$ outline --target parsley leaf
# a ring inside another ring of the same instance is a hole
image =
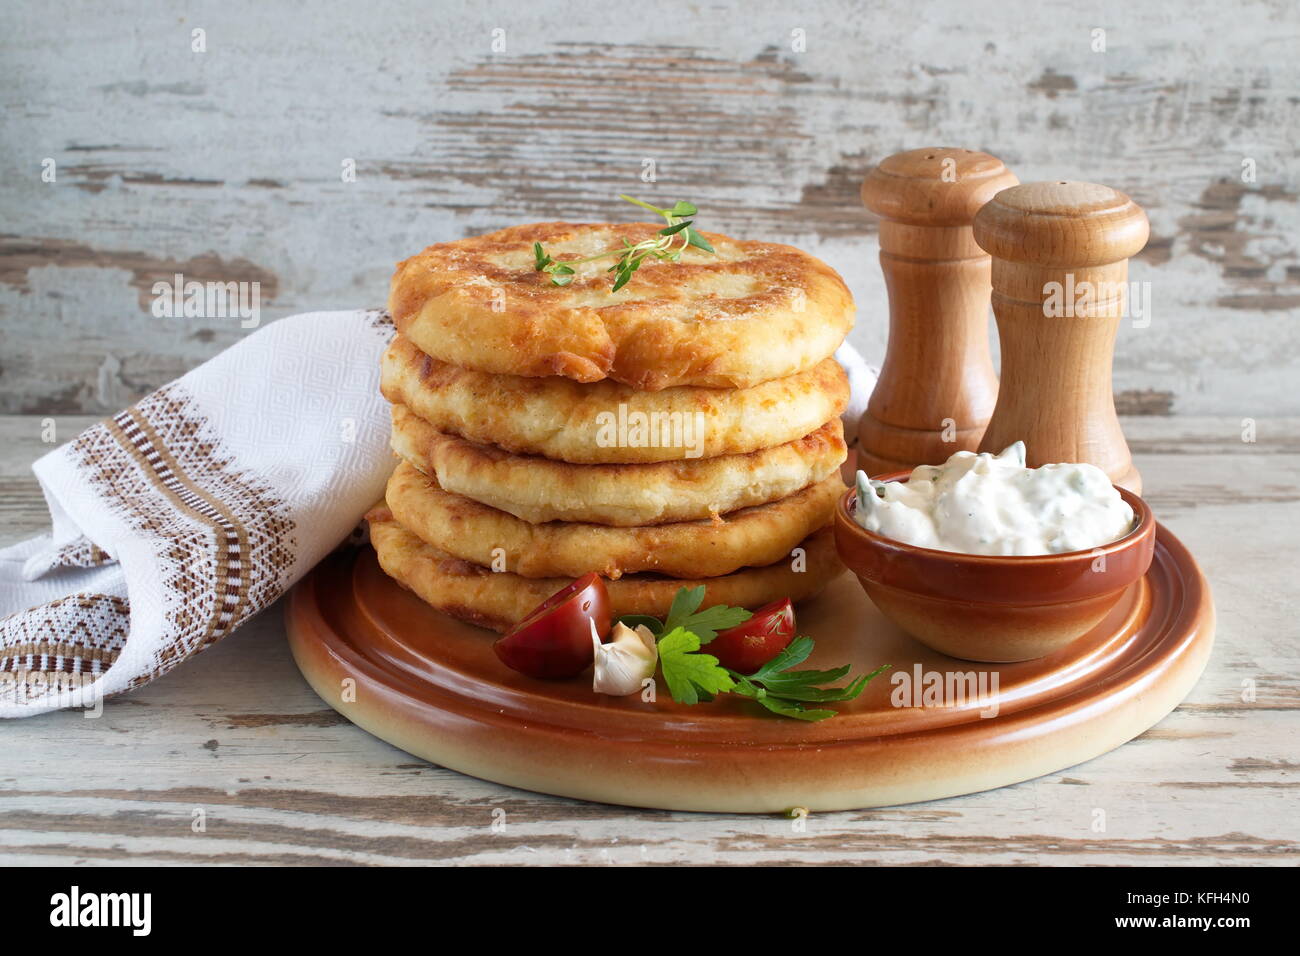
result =
[[[705,595],[705,585],[700,585],[694,588],[680,588],[675,597],[662,627],[665,633],[679,627],[690,631],[697,635],[701,644],[707,644],[716,638],[718,632],[741,624],[753,615],[744,608],[718,605],[699,611]]]
[[[742,677],[737,683],[734,692],[751,699],[778,715],[812,722],[828,719],[837,715],[837,711],[826,709],[807,709],[799,702],[771,695],[767,690]]]
[[[752,675],[751,679],[761,681],[788,668],[801,663],[811,654],[815,643],[810,637],[801,636],[796,638],[785,648]]]
[[[788,717],[812,721],[826,719],[837,714],[834,710],[805,708],[803,703],[822,703],[854,700],[859,696],[869,681],[889,667],[885,664],[869,674],[860,676],[843,687],[826,687],[817,685],[833,684],[846,676],[851,668],[847,665],[827,670],[809,670],[795,671],[790,669],[808,658],[814,647],[814,642],[810,637],[802,636],[797,638],[780,653],[752,675],[731,674],[738,684],[734,692],[750,698],[770,710]]]
[[[703,696],[707,700],[712,695],[732,690],[735,684],[727,670],[711,655],[699,653],[700,640],[697,635],[679,626],[664,634],[658,643],[659,661],[670,692],[676,702],[695,705]]]

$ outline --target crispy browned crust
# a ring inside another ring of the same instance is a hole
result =
[[[395,521],[389,508],[378,506],[369,513],[371,539],[383,571],[434,608],[462,620],[499,631],[508,630],[545,599],[569,583],[568,578],[526,578],[507,572],[497,572],[457,559],[430,547]],[[786,596],[797,602],[813,596],[843,570],[835,550],[831,529],[827,526],[800,543],[804,558],[797,571],[789,559],[765,567],[747,568],[725,576],[686,580],[647,574],[630,575],[607,583],[613,615],[646,614],[664,618],[679,587],[705,585],[704,605],[722,604],[754,608]]]
[[[513,227],[482,236],[434,245],[398,264],[391,285],[389,308],[398,330],[435,359],[484,372],[530,376],[561,376],[583,383],[609,378],[648,391],[681,385],[742,388],[807,370],[831,355],[852,326],[854,309],[850,293],[838,274],[823,262],[793,247],[706,234],[717,254],[689,248],[678,262],[646,261],[619,292],[613,293],[608,259],[579,266],[572,284],[560,287],[534,268],[533,244],[539,241],[556,260],[575,259],[654,236],[659,228],[651,224],[580,224],[553,222]]]
[[[784,558],[804,538],[828,522],[845,487],[838,473],[787,498],[710,519],[637,527],[622,527],[570,522],[532,524],[507,513],[442,489],[436,481],[405,462],[398,465],[387,486],[386,501],[398,523],[436,549],[475,564],[499,567],[525,577],[576,577],[592,571],[614,579],[626,573],[653,572],[676,577],[712,577],[727,574],[746,566],[762,566]]]
[[[433,475],[444,490],[476,500],[531,523],[566,521],[628,527],[702,519],[782,499],[834,474],[847,455],[840,419],[833,419],[815,431],[787,444],[745,454],[659,463],[575,465],[534,456],[517,455],[438,431],[401,404],[392,406],[392,447],[397,454],[425,474]]]
[[[538,378],[477,372],[436,361],[399,334],[382,359],[381,389],[390,402],[403,405],[438,430],[509,451],[576,463],[638,463],[683,460],[683,447],[602,446],[597,439],[603,418],[624,408],[628,416],[643,415],[652,420],[673,416],[682,421],[702,421],[701,457],[741,454],[788,443],[809,434],[842,413],[849,399],[849,382],[836,360],[830,358],[801,373],[745,389],[680,387],[647,393],[610,380],[585,385],[560,377]]]

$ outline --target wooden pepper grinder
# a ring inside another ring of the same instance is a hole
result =
[[[953,148],[927,148],[898,153],[883,160],[865,179],[860,190],[864,204],[879,217],[880,260],[891,304],[888,347],[877,384],[859,426],[858,466],[872,475],[909,469],[919,464],[941,464],[956,450],[976,450],[995,404],[998,386],[989,350],[990,259],[974,241],[971,225],[976,212],[998,192],[1019,182],[1000,160],[985,153]]]
[[[973,237],[992,257],[992,301],[1001,344],[1000,395],[979,450],[995,452],[1020,439],[1026,442],[1030,467],[1053,462],[1088,462],[1104,470],[1112,482],[1140,494],[1141,482],[1116,416],[1112,391],[1112,359],[1117,330],[1127,304],[1128,259],[1145,246],[1150,230],[1146,214],[1127,195],[1105,186],[1080,182],[1038,182],[1004,190],[978,212]]]

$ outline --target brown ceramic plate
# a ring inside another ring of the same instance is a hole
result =
[[[990,789],[1060,770],[1107,752],[1148,729],[1178,705],[1203,671],[1213,642],[1214,615],[1210,592],[1194,560],[1178,540],[1161,526],[1151,567],[1092,632],[1045,658],[1012,664],[976,664],[940,655],[905,635],[879,613],[850,576],[842,575],[819,597],[798,608],[799,631],[815,637],[818,648],[806,666],[853,665],[854,673],[892,665],[835,719],[810,724],[772,716],[737,698],[687,708],[663,696],[656,703],[594,695],[587,674],[568,682],[539,682],[507,670],[491,651],[496,635],[437,613],[382,574],[370,549],[332,556],[295,587],[286,609],[290,643],[299,667],[320,697],[356,724],[403,750],[463,773],[530,790],[610,803],[678,810],[776,812],[795,807],[833,811],[913,802]],[[931,674],[953,688],[936,699],[922,693]],[[972,691],[986,691],[963,700],[955,692],[957,675],[970,675]]]

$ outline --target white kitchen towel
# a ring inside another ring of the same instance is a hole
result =
[[[878,379],[878,369],[870,365],[852,345],[845,341],[836,352],[835,357],[847,374],[850,384],[850,397],[848,405],[841,416],[844,428],[844,437],[851,449],[856,446],[858,434],[858,425],[862,415],[866,410],[869,399]]]
[[[389,448],[389,410],[379,391],[379,360],[394,328],[384,312],[312,312],[277,321],[37,461],[33,467],[51,510],[52,532],[0,551],[0,717],[29,716],[68,706],[93,706],[104,697],[143,685],[215,642],[275,600],[351,533],[369,506],[380,498],[394,460]],[[856,407],[864,403],[876,376],[847,344],[836,356],[850,373]]]
[[[97,699],[142,685],[215,642],[277,598],[354,529],[365,510],[380,497],[393,461],[389,448],[389,410],[379,391],[379,363],[393,326],[383,312],[310,312],[270,324],[186,375],[43,457],[33,466],[51,511],[52,533],[0,551],[0,717],[28,716]]]

